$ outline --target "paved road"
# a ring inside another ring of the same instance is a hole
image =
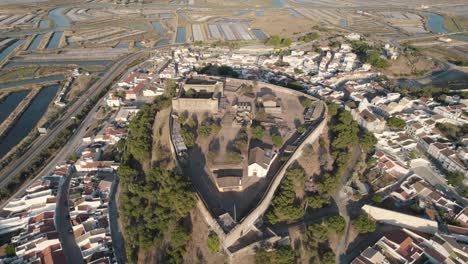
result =
[[[464,197],[460,196],[454,188],[448,185],[444,177],[435,171],[430,163],[422,160],[420,160],[411,162],[411,170],[412,170],[426,181],[432,185],[446,194],[446,196],[455,198],[459,204],[465,207],[468,206],[468,201]]]
[[[120,229],[119,221],[118,220],[119,216],[118,211],[118,196],[119,192],[118,187],[119,182],[118,177],[115,177],[113,182],[109,196],[108,212],[108,216],[110,224],[110,229],[112,240],[112,244],[113,250],[116,260],[118,264],[122,264],[126,262],[125,245],[123,235]]]
[[[10,178],[18,174],[23,170],[27,168],[37,155],[49,145],[57,136],[57,135],[71,123],[73,117],[82,110],[89,98],[96,96],[127,68],[127,65],[144,54],[145,53],[140,52],[129,55],[118,61],[107,71],[105,75],[89,88],[85,94],[83,95],[70,107],[62,118],[60,122],[45,135],[40,137],[29,149],[29,150],[11,164],[0,173],[0,187],[5,186]],[[71,153],[73,150],[68,143],[67,147],[62,150],[49,164],[46,168],[37,175],[35,179],[51,172],[60,161],[67,157],[66,152]],[[6,204],[13,198],[23,194],[27,186],[23,186],[16,194],[2,204],[0,207],[2,207]],[[88,118],[82,123],[91,123]],[[84,135],[84,130],[80,132]],[[95,111],[94,107],[91,111]],[[74,138],[77,138],[75,133]]]
[[[69,211],[68,198],[71,178],[73,177],[71,173],[65,180],[62,185],[59,189],[57,196],[57,202],[55,214],[55,222],[56,228],[58,235],[67,263],[75,264],[80,264],[84,263],[83,258],[81,251],[76,242],[73,233],[68,231],[71,231],[72,225],[69,216]]]

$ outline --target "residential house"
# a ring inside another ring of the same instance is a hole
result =
[[[275,154],[272,149],[265,149],[258,147],[254,147],[249,151],[248,168],[248,176],[253,178],[253,176],[262,178],[266,176],[271,164],[275,158]]]

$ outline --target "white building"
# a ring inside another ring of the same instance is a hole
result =
[[[250,177],[254,176],[262,178],[266,176],[270,167],[270,166],[273,161],[275,157],[275,153],[270,149],[265,150],[259,147],[255,147],[249,151],[249,155],[248,176]]]

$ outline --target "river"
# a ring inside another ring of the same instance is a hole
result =
[[[47,110],[48,107],[54,98],[57,92],[60,87],[59,85],[52,85],[54,86],[44,87],[38,94],[20,117],[6,134],[3,138],[0,139],[0,159],[6,154],[34,129],[38,122]]]

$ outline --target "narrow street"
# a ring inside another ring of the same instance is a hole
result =
[[[120,229],[119,220],[118,206],[118,202],[119,182],[118,177],[115,177],[113,182],[109,196],[108,210],[108,214],[110,229],[112,240],[113,251],[118,264],[121,264],[126,262],[124,237]]]
[[[67,262],[68,263],[73,263],[79,264],[83,263],[83,257],[80,249],[76,243],[73,233],[69,231],[73,229],[71,223],[69,216],[69,210],[68,197],[71,179],[73,174],[70,174],[65,180],[62,185],[59,189],[57,195],[57,202],[55,214],[55,224],[59,239],[61,243]]]

